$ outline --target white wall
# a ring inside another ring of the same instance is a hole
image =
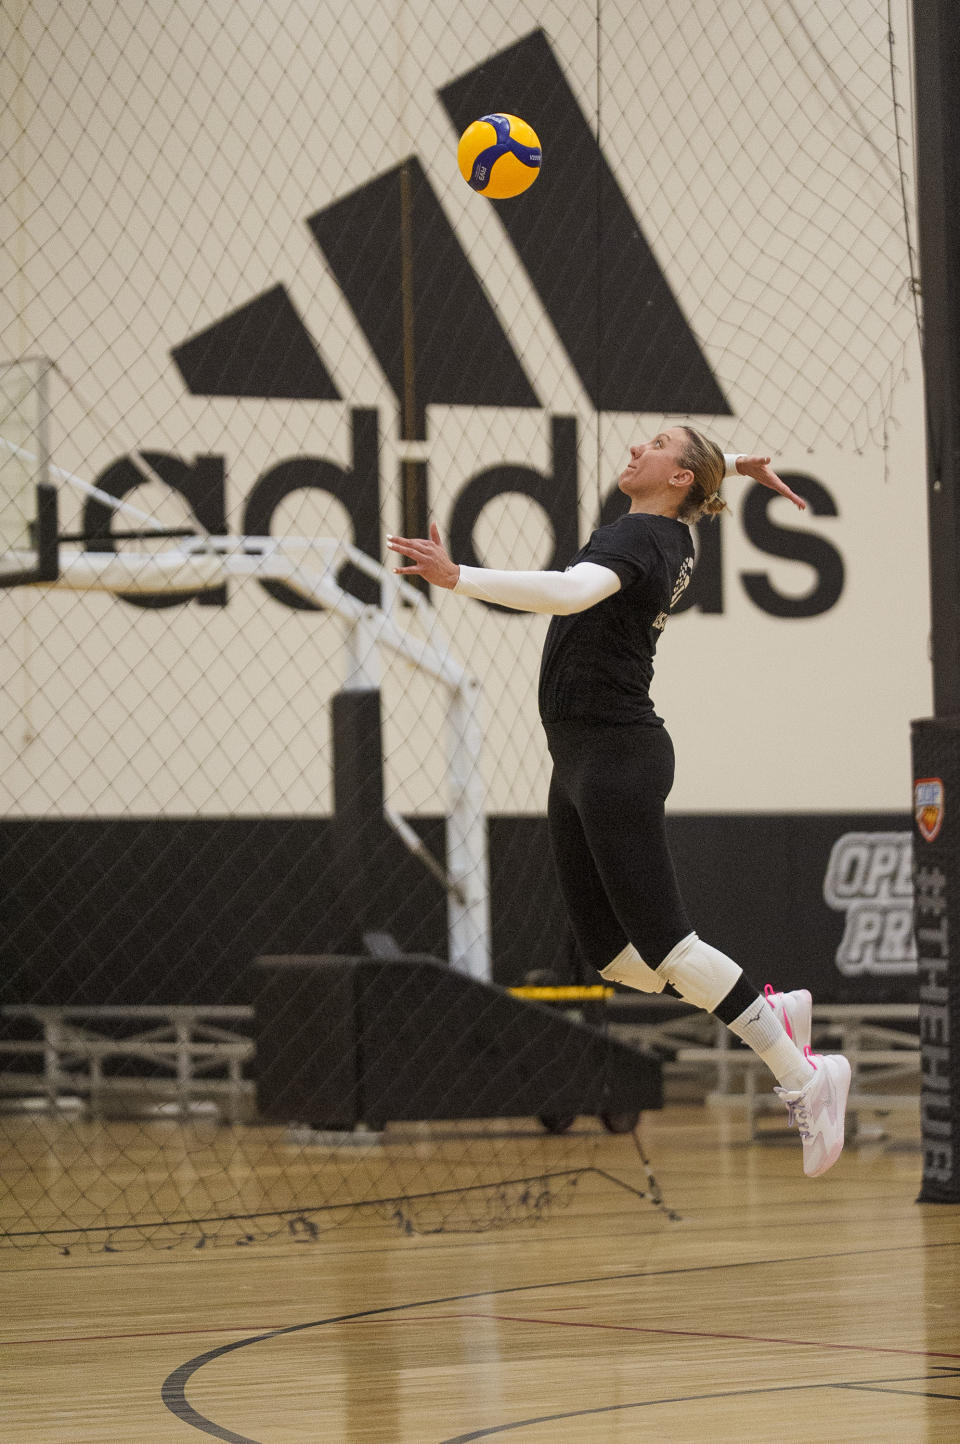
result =
[[[577,417],[583,539],[631,441],[658,428],[662,415],[596,415],[493,209],[460,181],[453,133],[436,89],[541,25],[734,412],[733,418],[694,418],[726,447],[774,449],[779,468],[813,475],[833,498],[838,515],[801,518],[780,500],[771,516],[825,537],[844,559],[844,592],[825,614],[800,620],[768,616],[747,597],[739,574],[762,571],[782,594],[801,595],[814,580],[806,566],[770,557],[750,543],[740,519],[741,482],[727,484],[733,508],[723,525],[724,611],[673,617],[662,641],[653,696],[675,739],[680,767],[671,805],[684,810],[883,810],[909,807],[909,719],[930,712],[922,402],[889,82],[886,5],[855,0],[826,23],[816,6],[773,5],[601,6],[599,54],[595,4],[515,5],[506,21],[493,8],[425,3],[303,7],[293,1],[124,4],[43,2],[8,8],[4,21],[2,142],[13,157],[14,222],[5,238],[0,353],[54,358],[54,459],[91,481],[130,448],[225,457],[228,502],[235,518],[257,477],[279,460],[308,453],[349,464],[349,410],[373,406],[380,413],[382,533],[399,527],[397,403],[304,220],[414,153],[541,398],[543,411],[431,407],[426,444],[433,510],[444,527],[457,492],[478,470],[507,461],[547,470],[551,415]],[[292,612],[253,587],[232,589],[228,607],[141,611],[118,599],[20,591],[3,596],[2,759],[11,814],[325,812],[330,808],[326,701],[343,676],[342,629],[329,615]],[[169,351],[278,282],[288,289],[344,399],[319,403],[188,396]],[[438,617],[486,684],[491,811],[541,811],[547,776],[535,713],[536,666],[545,624],[442,596]],[[394,667],[386,684],[387,785],[393,805],[410,812],[443,806],[435,759],[440,710],[432,689]],[[491,506],[475,535],[491,565],[542,565],[551,551],[547,519],[516,497]],[[346,531],[344,511],[313,496],[289,502],[282,521],[296,531]],[[904,7],[894,6],[894,56],[907,107],[909,67]],[[133,499],[180,520],[178,500],[147,487]]]

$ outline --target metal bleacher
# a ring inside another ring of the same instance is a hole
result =
[[[212,1103],[227,1122],[248,1121],[255,1116],[255,1085],[243,1072],[255,1055],[252,1006],[121,1006],[81,1007],[24,1004],[4,1007],[2,1016],[36,1033],[33,1038],[0,1039],[0,1096],[33,1100],[52,1109],[83,1105],[93,1117],[165,1107],[183,1116]],[[752,1137],[763,1137],[758,1124],[765,1114],[782,1112],[763,1064],[718,1020],[674,999],[653,996],[637,999],[603,990],[606,1019],[612,1034],[662,1059],[667,1095],[700,1096],[710,1105],[744,1109]],[[827,1004],[814,1007],[814,1046],[821,1051],[843,1051],[850,1060],[854,1074],[848,1109],[853,1133],[876,1131],[884,1114],[918,1108],[920,1064],[916,1004]]]
[[[70,1099],[80,1101],[93,1116],[143,1110],[144,1106],[171,1105],[176,1113],[187,1115],[200,1104],[213,1102],[226,1120],[236,1122],[253,1115],[253,1083],[243,1077],[243,1065],[253,1058],[254,1041],[236,1026],[252,1022],[254,1009],[244,1006],[63,1006],[26,1004],[3,1007],[3,1017],[28,1023],[40,1035],[33,1039],[0,1039],[0,1093],[8,1097],[36,1098],[51,1108],[64,1108]],[[31,1059],[34,1067],[22,1066]]]

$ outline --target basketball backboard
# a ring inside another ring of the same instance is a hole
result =
[[[55,580],[58,573],[56,492],[48,478],[48,374],[52,363],[39,356],[0,363],[0,586],[11,586],[30,582]]]

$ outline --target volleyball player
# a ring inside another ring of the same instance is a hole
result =
[[[812,1001],[808,990],[761,993],[733,960],[698,937],[683,906],[667,841],[664,805],[675,775],[672,742],[650,699],[654,652],[671,610],[689,582],[695,556],[688,523],[723,512],[722,482],[733,470],[777,491],[803,510],[805,503],[771,470],[769,456],[728,456],[692,428],[680,424],[632,448],[618,485],[631,502],[628,514],[596,530],[565,571],[509,571],[456,565],[445,550],[435,523],[428,538],[388,537],[388,548],[410,559],[395,572],[423,576],[430,584],[514,609],[553,614],[544,646],[539,683],[540,712],[553,765],[548,804],[548,827],[562,895],[579,951],[604,978],[651,994],[669,988],[686,1001],[717,1016],[762,1059],[777,1080],[777,1089],[802,1137],[804,1170],[809,1177],[824,1173],[841,1154],[851,1069],[843,1055],[815,1055],[810,1048]]]

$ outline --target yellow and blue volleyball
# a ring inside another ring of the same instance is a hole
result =
[[[503,199],[516,196],[528,189],[539,174],[542,157],[540,142],[532,127],[518,117],[505,113],[492,113],[472,122],[464,132],[458,144],[457,157],[460,172],[472,189],[491,199]]]

